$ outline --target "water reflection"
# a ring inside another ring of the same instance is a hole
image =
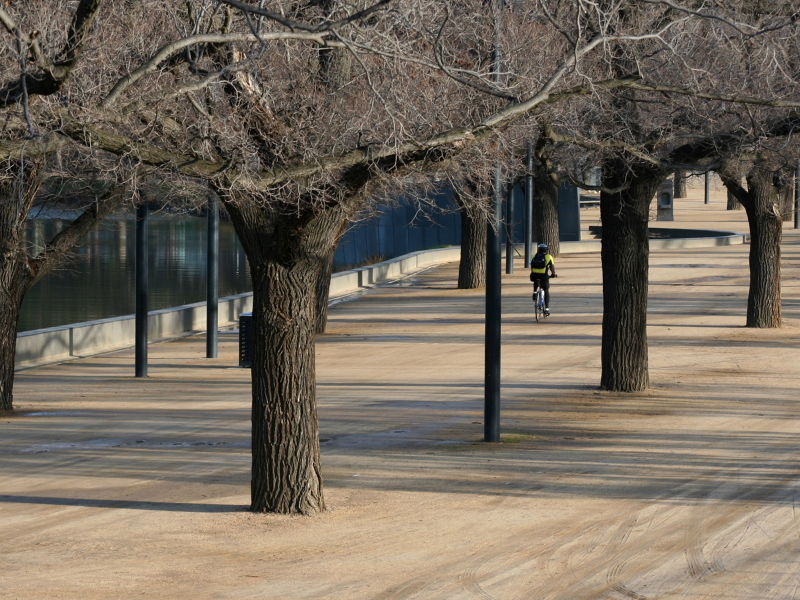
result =
[[[18,331],[23,331],[130,314],[135,311],[135,222],[131,220],[106,220],[101,227],[88,234],[83,244],[68,263],[47,276],[28,292],[23,303]],[[152,217],[149,226],[150,311],[205,300],[206,270],[206,219],[191,217]],[[220,266],[219,285],[220,297],[252,290],[247,260],[230,223],[220,223]],[[66,225],[68,221],[36,219],[28,222],[27,240],[38,249]]]
[[[106,221],[88,235],[71,262],[46,277],[29,291],[23,303],[19,331],[24,331],[130,314],[135,311],[135,220],[118,218]],[[452,208],[452,194],[447,190],[429,200],[440,208],[428,214],[421,213],[418,205],[409,201],[378,210],[372,218],[355,223],[345,235],[335,253],[334,270],[338,271],[420,250],[460,243],[460,217]],[[205,300],[206,262],[206,218],[150,215],[149,231],[150,311]],[[220,223],[220,297],[252,290],[248,263],[231,223]],[[33,219],[28,222],[27,241],[39,249],[69,222],[55,219]]]

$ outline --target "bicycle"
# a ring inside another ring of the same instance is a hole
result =
[[[545,310],[544,289],[540,286],[536,292],[534,292],[533,296],[535,315],[536,322],[540,322],[540,318],[543,319],[550,315]]]

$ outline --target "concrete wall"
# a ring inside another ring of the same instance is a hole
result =
[[[135,342],[135,315],[118,317],[24,332],[17,335],[16,368],[24,368],[38,364],[55,362],[77,356],[84,356],[131,347]],[[331,281],[330,298],[340,298],[385,281],[391,280],[431,265],[460,260],[460,246],[450,246],[445,248],[416,252],[355,270],[334,274]],[[153,341],[205,330],[206,326],[206,302],[201,302],[173,308],[150,312],[148,318],[148,338]],[[219,326],[224,327],[238,323],[238,314],[252,311],[252,292],[219,299]]]
[[[133,314],[119,317],[105,319],[18,333],[16,349],[16,367],[21,368],[41,363],[55,362],[74,356],[85,356],[132,346],[135,342],[135,318]],[[148,339],[153,341],[176,336],[190,332],[204,330],[206,326],[206,303],[202,302],[148,313]],[[252,292],[223,298],[219,302],[219,323],[221,327],[238,323],[238,314],[252,310]]]

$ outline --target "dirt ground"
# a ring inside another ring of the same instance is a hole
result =
[[[652,253],[649,323],[651,390],[627,396],[600,392],[601,273],[597,253],[559,257],[550,320],[533,323],[529,281],[520,261],[513,276],[504,276],[502,444],[482,444],[483,376],[483,291],[456,291],[457,265],[448,264],[333,307],[329,332],[318,341],[318,381],[321,440],[328,512],[313,518],[249,514],[245,509],[249,499],[249,372],[236,367],[236,336],[222,333],[220,359],[204,360],[204,337],[197,336],[152,346],[150,378],[134,380],[132,352],[127,351],[19,372],[16,390],[17,412],[0,420],[0,598],[71,598],[460,599],[790,599],[800,595],[800,529],[795,509],[800,496],[800,288],[800,235],[787,228],[783,249],[784,328],[777,330],[745,330],[749,245]],[[704,207],[697,187],[689,200],[678,201],[675,224],[747,231],[743,212],[725,211],[721,191]],[[584,226],[597,222],[597,211],[584,211]]]

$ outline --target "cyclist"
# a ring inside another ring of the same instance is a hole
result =
[[[549,290],[549,279],[557,277],[554,264],[553,258],[548,252],[548,246],[542,243],[537,246],[537,252],[531,263],[531,273],[530,278],[533,283],[534,289],[533,298],[535,302],[535,298],[540,285],[544,291],[544,298],[545,304],[544,313],[547,317],[550,313],[549,306],[550,295]]]

